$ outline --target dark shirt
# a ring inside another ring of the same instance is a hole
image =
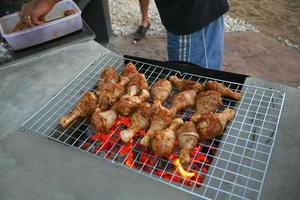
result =
[[[229,4],[227,0],[155,0],[161,19],[162,23],[168,31],[179,35],[188,34],[196,32],[200,30],[206,26],[212,21],[221,16],[229,10]]]

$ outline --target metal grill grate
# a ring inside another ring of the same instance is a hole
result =
[[[285,96],[278,91],[225,81],[217,80],[227,86],[242,93],[242,99],[238,102],[228,99],[224,99],[224,108],[229,107],[236,110],[236,118],[228,124],[223,136],[201,144],[196,151],[195,156],[201,155],[211,161],[200,165],[196,172],[198,177],[186,184],[186,179],[178,175],[177,170],[173,171],[168,179],[156,173],[158,169],[165,172],[174,165],[171,161],[161,158],[157,158],[148,152],[142,152],[136,147],[141,137],[137,138],[126,155],[122,155],[120,150],[123,145],[118,135],[118,131],[125,127],[119,125],[114,133],[109,136],[104,143],[90,139],[94,133],[88,119],[74,121],[67,129],[62,129],[59,125],[59,120],[61,116],[71,111],[84,92],[92,90],[97,83],[100,74],[106,66],[114,66],[121,73],[124,62],[130,61],[136,64],[137,69],[146,76],[150,86],[158,79],[165,79],[172,75],[176,75],[186,79],[198,81],[202,83],[211,78],[193,74],[183,73],[158,66],[126,59],[118,56],[106,55],[100,55],[88,66],[82,71],[62,90],[45,105],[21,125],[25,129],[57,141],[99,156],[117,165],[124,166],[134,171],[155,179],[182,190],[206,199],[255,199],[259,198],[274,142]],[[187,120],[194,110],[188,110],[178,116]],[[201,185],[197,184],[197,178],[204,175],[205,178]],[[113,141],[113,145],[108,149],[103,148],[107,143]],[[134,154],[134,160],[128,161],[129,154]],[[147,160],[144,162],[140,162],[142,155]],[[203,171],[204,167],[209,170],[205,174]],[[147,161],[154,160],[151,166]],[[180,182],[175,181],[179,178],[184,180]],[[170,102],[166,102],[168,107]]]

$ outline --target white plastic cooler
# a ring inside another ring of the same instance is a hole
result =
[[[48,14],[44,20],[50,21],[44,24],[27,29],[18,32],[10,33],[16,24],[20,19],[18,13],[14,13],[0,18],[0,30],[2,35],[6,40],[13,50],[18,50],[52,40],[71,33],[76,31],[82,29],[82,24],[81,11],[75,3],[71,0],[64,0],[57,3],[54,7]],[[72,15],[64,17],[64,10],[68,10],[72,9],[76,11],[76,13]]]

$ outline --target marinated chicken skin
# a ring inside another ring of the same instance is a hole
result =
[[[183,120],[179,118],[175,118],[172,123],[169,127],[161,130],[157,130],[152,133],[151,144],[151,146],[152,150],[160,156],[164,156],[168,157],[171,153],[172,154],[174,148],[176,136],[175,131],[183,124]]]
[[[233,109],[227,108],[221,113],[211,113],[206,115],[202,115],[198,120],[198,122],[196,122],[196,127],[197,131],[199,134],[199,142],[202,142],[208,139],[210,139],[223,134],[223,132],[228,122],[228,121],[233,120],[235,116],[235,112]]]
[[[198,93],[204,91],[204,90],[203,86],[199,83],[195,81],[189,80],[181,79],[176,76],[171,76],[169,79],[175,86],[179,91],[179,92],[187,90],[194,90]]]
[[[163,79],[159,79],[161,80],[156,81],[151,88],[151,93],[153,100],[153,104],[156,104],[157,102],[162,103],[166,101],[169,97],[172,91],[172,85],[170,81]]]
[[[134,134],[141,131],[149,128],[150,124],[150,120],[152,112],[151,108],[151,104],[147,103],[142,103],[139,107],[136,112],[134,112],[131,118],[131,121],[129,125],[128,129],[123,130],[120,132],[120,136],[123,142],[128,142],[133,138]]]
[[[182,165],[186,165],[186,164],[190,163],[190,157],[189,153],[191,149],[192,149],[198,144],[199,136],[198,131],[197,133],[196,125],[191,121],[187,121],[189,122],[185,122],[176,132],[176,136],[178,140],[178,144],[179,144],[181,150],[180,151],[179,160]]]
[[[150,95],[150,93],[146,90],[144,88],[139,96],[124,96],[115,104],[117,112],[122,115],[130,115],[137,110],[137,109],[141,104],[149,99]]]
[[[117,72],[114,67],[106,67],[102,73],[101,72],[100,77],[98,85],[98,90],[101,91],[104,84],[109,83],[117,83],[119,80],[119,76]]]
[[[184,91],[179,93],[174,96],[172,101],[172,105],[170,109],[170,110],[174,117],[175,117],[176,113],[182,110],[189,108],[194,107],[197,94],[195,90],[186,90]]]
[[[103,112],[98,108],[95,111],[92,116],[92,118],[91,122],[96,132],[109,133],[117,117],[117,113],[114,106],[111,109]]]
[[[106,111],[107,110],[117,102],[125,93],[125,88],[124,84],[120,83],[104,83],[106,84],[102,84],[102,85],[96,93],[98,97],[98,103],[97,107],[102,111]]]
[[[193,122],[197,121],[200,116],[206,114],[208,114],[212,112],[216,112],[216,111],[220,105],[224,105],[223,104],[220,92],[214,91],[209,90],[209,91],[199,93],[197,96],[196,101],[196,114],[195,112],[191,119]]]
[[[138,74],[137,70],[136,70],[134,65],[128,64],[129,65],[125,66],[124,70],[120,79],[116,71],[113,67],[109,67],[107,68],[102,72],[96,93],[98,97],[98,105],[97,107],[101,110],[99,111],[98,109],[98,112],[107,110],[117,102],[125,93],[125,86],[128,84],[129,80],[130,82],[129,77],[133,77],[133,76]],[[134,73],[132,74],[128,73],[130,72]],[[115,82],[119,80],[121,81],[117,82]]]
[[[232,91],[232,90],[225,86],[221,83],[219,83],[215,81],[209,81],[211,80],[207,81],[206,82],[204,85],[205,89],[208,90],[214,90],[220,92],[222,96],[228,96],[228,97],[233,99],[236,100],[240,100],[241,98],[241,94],[237,92]]]
[[[133,96],[137,95],[143,90],[148,90],[149,86],[145,76],[141,72],[130,77],[130,80],[127,87],[128,92],[127,92],[129,96]]]
[[[171,123],[173,118],[172,114],[169,109],[166,108],[161,105],[167,100],[170,95],[172,91],[172,87],[171,82],[167,80],[161,79],[154,83],[152,87],[151,88],[151,94],[153,98],[153,104],[151,108],[152,112],[152,114],[150,120],[150,124],[151,124],[149,129],[141,140],[140,143],[142,147],[147,148],[150,146],[150,142],[152,131],[162,129],[168,127]]]
[[[170,110],[164,107],[160,104],[157,104],[156,107],[152,107],[152,111],[150,128],[148,130],[145,135],[141,140],[140,143],[142,147],[147,148],[150,146],[150,141],[152,137],[152,133],[157,130],[160,130],[166,128],[170,126],[173,120],[173,115],[170,111]]]
[[[196,102],[196,111],[192,117],[191,121],[185,122],[181,128],[176,132],[178,141],[181,148],[179,158],[181,164],[184,165],[190,163],[190,158],[189,151],[192,149],[198,144],[199,134],[197,131],[195,123],[202,115],[205,115],[216,111],[220,104],[221,105],[222,105],[222,101],[221,94],[215,91],[209,91],[205,92],[202,92],[197,95]]]
[[[129,79],[133,76],[139,73],[136,68],[134,64],[130,62],[124,67],[122,74],[122,77],[127,77]]]
[[[80,99],[76,106],[73,109],[68,115],[64,116],[61,117],[60,122],[61,126],[64,128],[65,128],[71,123],[75,120],[80,117],[89,117],[93,112],[96,108],[97,104],[97,97],[94,92],[86,92]]]

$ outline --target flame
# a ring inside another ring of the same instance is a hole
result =
[[[176,167],[177,167],[179,172],[182,176],[187,178],[189,179],[195,176],[195,173],[193,172],[189,172],[185,171],[183,167],[181,165],[179,159],[176,159],[174,163]]]

